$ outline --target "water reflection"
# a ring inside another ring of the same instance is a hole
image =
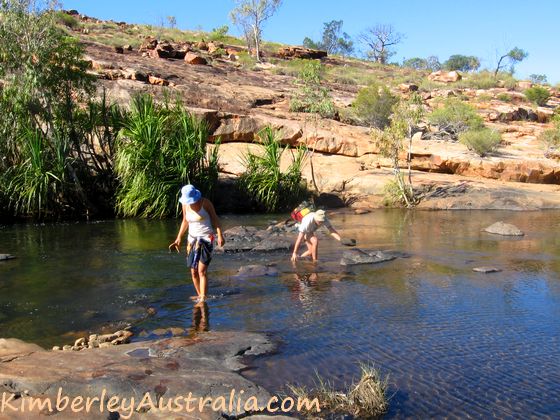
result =
[[[336,241],[321,241],[321,260],[317,265],[301,261],[293,268],[286,253],[221,255],[212,262],[210,276],[212,330],[266,331],[278,337],[282,344],[278,355],[256,360],[256,381],[275,393],[289,382],[305,383],[317,373],[337,383],[348,383],[360,372],[356,362],[370,360],[391,377],[396,392],[388,417],[407,418],[457,417],[560,417],[560,235],[560,212],[513,213],[493,212],[413,212],[380,210],[365,216],[333,215],[333,221],[345,237],[355,237],[360,248],[395,250],[411,256],[372,266],[341,267],[339,263],[343,249]],[[187,297],[194,293],[182,255],[167,253],[168,239],[176,234],[177,221],[143,221],[129,220],[86,224],[4,227],[0,233],[0,251],[17,255],[19,259],[0,265],[0,337],[11,336],[51,346],[69,342],[68,332],[96,332],[109,322],[136,322],[145,330],[178,326],[194,334],[210,329],[208,303],[193,306]],[[514,240],[482,233],[481,229],[499,220],[516,225],[527,234]],[[235,277],[240,267],[251,264],[276,266],[279,272],[275,276]],[[266,225],[266,218],[224,218],[230,225]],[[496,266],[504,271],[488,275],[472,272],[473,266]],[[157,312],[138,321],[151,305]]]
[[[202,332],[209,331],[210,326],[209,323],[209,308],[207,302],[199,302],[194,305],[192,313],[192,324],[190,330],[190,334],[195,334],[198,332]]]

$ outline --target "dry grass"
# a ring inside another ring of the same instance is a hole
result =
[[[388,411],[389,399],[387,396],[388,378],[382,378],[378,370],[372,365],[363,364],[360,366],[361,372],[361,376],[359,381],[351,385],[346,392],[337,391],[330,382],[323,380],[318,374],[314,389],[310,390],[305,387],[300,387],[289,384],[289,388],[296,398],[306,398],[310,400],[317,398],[320,403],[322,414],[349,414],[359,418],[369,419],[374,418],[378,418]],[[301,413],[309,417],[317,418],[317,413],[313,411]]]

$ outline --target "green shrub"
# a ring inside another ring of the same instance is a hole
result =
[[[528,100],[540,106],[546,105],[550,96],[549,91],[545,88],[539,86],[535,86],[528,89],[524,92]]]
[[[357,118],[365,125],[382,129],[389,124],[393,106],[398,102],[398,98],[392,95],[386,86],[381,87],[377,84],[373,84],[360,90],[355,100],[352,104],[352,108]]]
[[[497,95],[497,99],[504,102],[512,102],[512,97],[506,93],[501,93]]]
[[[471,130],[461,133],[459,136],[459,140],[462,144],[466,145],[468,149],[473,151],[482,157],[494,150],[498,146],[501,141],[501,137],[499,133],[493,130],[486,128],[480,128],[478,129]]]
[[[328,89],[322,85],[323,75],[324,70],[322,64],[317,61],[313,60],[305,63],[296,82],[299,86],[299,89],[291,99],[290,104],[290,111],[295,112],[299,112],[316,113],[325,118],[332,118],[336,116],[337,112]]]
[[[209,35],[209,39],[212,41],[224,41],[229,30],[229,29],[228,25],[224,25],[217,28],[215,28],[211,31]]]
[[[72,29],[77,29],[80,27],[80,23],[77,18],[62,11],[58,11],[57,13],[56,11],[56,19],[57,23],[58,23]]]
[[[499,82],[497,78],[491,72],[487,71],[480,71],[482,72],[469,74],[465,76],[465,78],[455,84],[456,87],[461,88],[486,89],[490,89],[498,86]]]
[[[134,98],[130,112],[125,121],[115,158],[115,168],[120,184],[117,191],[116,206],[118,214],[128,217],[165,217],[177,210],[177,195],[181,186],[187,183],[195,184],[206,194],[210,194],[217,180],[218,167],[216,146],[210,156],[207,155],[206,146],[208,131],[206,124],[190,114],[182,104],[178,102],[172,106],[168,103],[156,104],[150,95],[142,95]]]
[[[478,102],[488,102],[492,100],[493,99],[492,95],[484,93],[477,96],[476,98]]]
[[[302,185],[302,169],[306,152],[305,148],[298,148],[294,157],[292,154],[292,162],[287,171],[283,173],[280,168],[282,156],[288,148],[280,145],[279,133],[270,127],[266,127],[257,135],[263,147],[263,153],[259,155],[249,152],[244,156],[246,171],[239,177],[238,184],[241,190],[246,194],[261,208],[269,212],[292,209],[306,194],[305,184]]]
[[[439,126],[439,131],[445,133],[454,140],[459,134],[470,129],[476,130],[483,128],[483,120],[481,116],[477,114],[475,108],[470,105],[455,98],[447,98],[444,103],[444,107],[435,110],[428,116],[428,120],[431,124]]]
[[[560,147],[560,127],[558,124],[555,128],[546,130],[542,132],[538,139],[542,143],[545,150],[545,156],[547,156],[552,152],[557,151]]]
[[[248,52],[244,51],[241,51],[237,54],[238,58],[238,62],[246,69],[253,69],[256,63],[257,62],[255,58],[251,56]]]

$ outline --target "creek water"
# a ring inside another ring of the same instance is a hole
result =
[[[195,293],[185,267],[184,256],[166,250],[178,230],[178,220],[155,221],[129,220],[43,225],[0,226],[0,252],[15,254],[17,259],[0,263],[0,337],[14,337],[49,346],[73,343],[74,338],[93,332],[112,331],[130,321],[140,337],[158,328],[181,327],[195,334],[198,329],[264,331],[279,343],[278,353],[254,360],[243,374],[273,392],[285,391],[288,383],[313,385],[315,372],[338,387],[358,378],[361,362],[371,363],[390,379],[390,410],[385,418],[415,418],[438,417],[560,418],[560,212],[409,212],[380,210],[366,215],[335,214],[331,221],[344,236],[356,238],[359,247],[402,251],[409,256],[377,265],[346,267],[338,265],[344,247],[328,237],[320,240],[320,263],[299,262],[292,267],[288,253],[215,255],[211,265],[208,310],[195,308],[188,297]],[[480,232],[482,228],[500,219],[514,224],[527,233],[523,238],[508,238]],[[251,264],[272,264],[279,274],[249,278],[235,276],[239,268]],[[222,217],[225,228],[237,225],[267,226],[270,216]],[[503,271],[485,275],[471,271],[476,266],[493,266]],[[157,315],[146,317],[146,307],[156,308]]]

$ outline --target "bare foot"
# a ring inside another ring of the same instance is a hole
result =
[[[194,302],[198,302],[199,298],[198,294],[197,296],[190,296],[189,299]]]

